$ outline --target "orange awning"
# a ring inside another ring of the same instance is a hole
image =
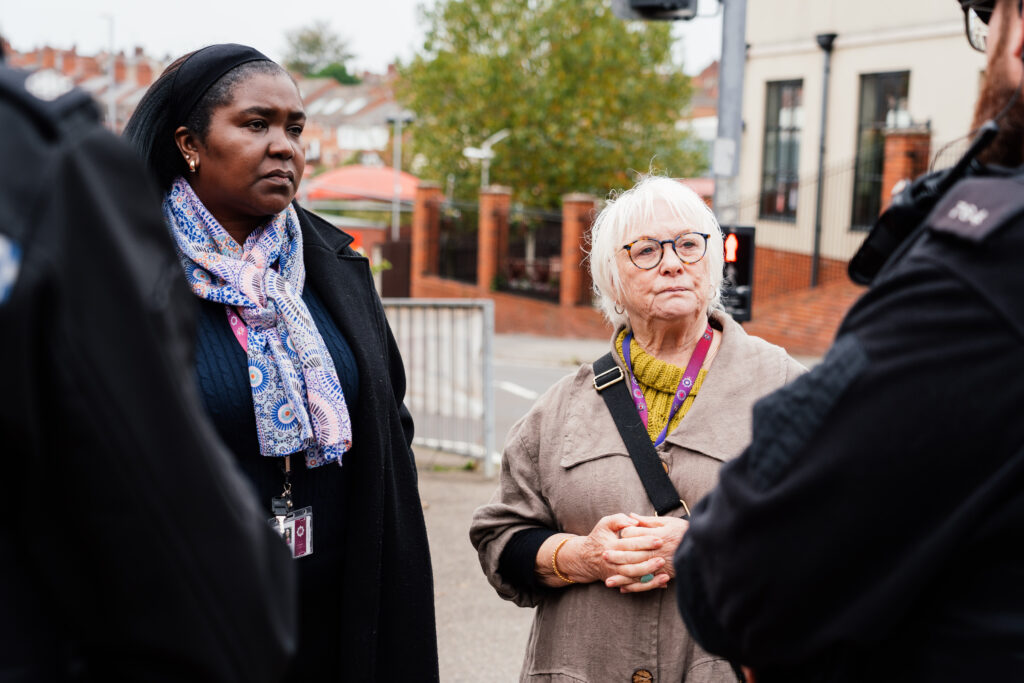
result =
[[[365,199],[391,201],[394,196],[395,174],[393,168],[359,165],[350,165],[328,171],[304,182],[305,195],[311,200],[340,199]],[[419,178],[403,171],[399,173],[400,201],[410,202],[414,201]]]

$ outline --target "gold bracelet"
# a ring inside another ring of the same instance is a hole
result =
[[[576,583],[576,581],[567,577],[560,572],[557,563],[557,557],[558,553],[564,544],[572,538],[572,536],[567,536],[558,544],[553,552],[551,563],[555,575],[564,582],[568,584]]]

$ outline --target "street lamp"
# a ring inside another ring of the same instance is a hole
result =
[[[463,150],[463,155],[471,159],[481,160],[481,189],[489,185],[489,172],[490,160],[494,157],[493,146],[510,135],[510,129],[503,129],[485,139],[479,148],[473,147],[468,147]]]
[[[399,228],[401,181],[401,164],[402,130],[403,125],[408,124],[414,121],[413,113],[407,111],[403,111],[397,114],[387,117],[387,122],[394,125],[393,154],[394,184],[393,189],[391,235],[392,241],[397,241],[399,237]]]
[[[114,34],[115,22],[114,15],[105,13],[99,16],[108,22],[109,55],[108,66],[108,89],[106,94],[107,106],[108,128],[117,134],[116,98],[115,91],[116,84],[115,61],[114,51],[115,47],[114,38]]]

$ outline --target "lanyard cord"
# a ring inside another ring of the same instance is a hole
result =
[[[691,356],[677,388],[666,424],[654,443],[655,447],[663,443],[668,433],[669,427],[674,417],[690,393],[706,358],[713,338],[713,332],[709,323]],[[622,351],[632,388],[632,396],[638,412],[646,429],[649,421],[647,405],[641,388],[632,371],[630,352],[630,343],[633,336],[631,332],[624,337],[622,344]]]

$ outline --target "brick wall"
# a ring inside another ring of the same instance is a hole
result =
[[[793,355],[821,357],[831,344],[842,318],[865,289],[845,280],[839,280],[765,300],[755,300],[753,320],[743,325],[747,332],[785,348]],[[587,306],[564,307],[511,294],[491,292],[485,296],[495,302],[495,332],[574,338],[607,339],[612,330],[597,310]],[[417,279],[411,296],[419,298],[478,298],[482,294],[475,286],[433,276],[424,276]]]
[[[845,314],[863,292],[865,288],[855,285],[846,278],[821,284],[815,288],[809,288],[766,299],[758,299],[756,293],[751,322],[744,324],[744,328],[751,334],[783,347],[792,355],[821,357],[828,349]]]
[[[598,311],[590,305],[589,276],[582,264],[581,238],[589,226],[593,211],[593,198],[583,195],[566,196],[563,207],[563,263],[562,283],[565,287],[559,305],[510,293],[491,291],[490,286],[499,265],[499,250],[502,229],[508,227],[499,220],[508,210],[508,194],[506,188],[491,188],[481,195],[480,257],[487,253],[484,266],[478,269],[487,279],[479,284],[462,283],[438,277],[436,273],[436,248],[441,190],[436,184],[423,183],[417,191],[412,228],[412,259],[410,295],[417,298],[488,298],[495,302],[495,331],[573,338],[606,339],[612,331]],[[796,355],[821,356],[826,351],[843,316],[862,291],[847,280],[845,261],[822,259],[819,265],[820,287],[809,289],[811,259],[809,255],[758,246],[755,257],[753,321],[745,325],[749,332],[781,346]]]
[[[754,276],[754,294],[755,302],[776,297],[780,295],[808,288],[810,285],[811,255],[763,247],[757,247],[755,251]],[[847,279],[845,261],[822,258],[819,262],[819,283],[822,284]]]
[[[513,333],[576,338],[607,339],[611,333],[611,328],[597,310],[588,306],[563,307],[551,303],[502,292],[488,292],[484,294],[473,285],[458,282],[429,275],[415,278],[411,296],[418,298],[478,298],[483,296],[495,302],[495,327],[497,333]]]

